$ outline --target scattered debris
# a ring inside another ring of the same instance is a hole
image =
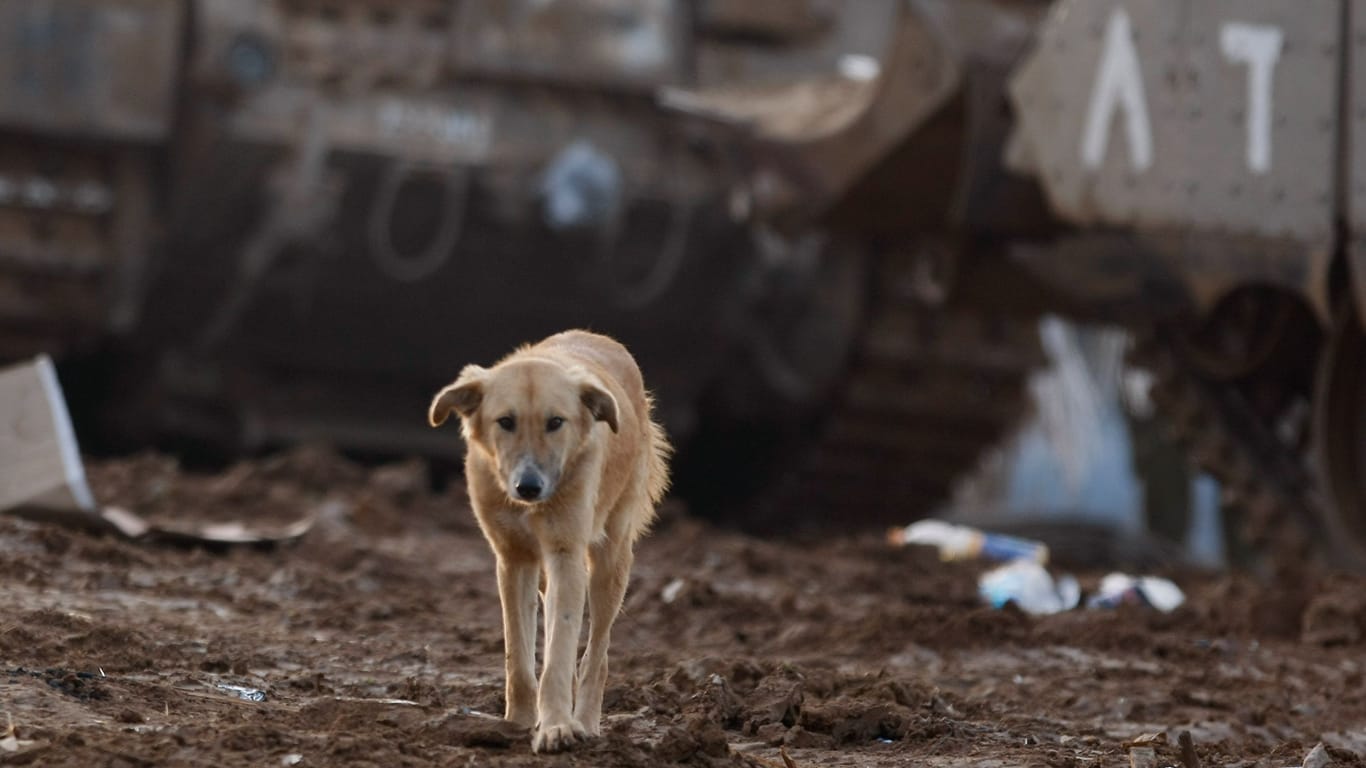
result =
[[[1192,736],[1188,730],[1182,730],[1178,737],[1178,743],[1180,751],[1180,757],[1184,768],[1202,768],[1198,755],[1195,750]]]
[[[285,543],[299,538],[314,526],[316,514],[306,514],[301,518],[282,524],[261,522],[249,524],[237,521],[219,522],[182,522],[171,524],[150,522],[139,515],[121,507],[107,506],[87,511],[28,506],[11,510],[14,514],[34,521],[52,523],[117,535],[130,540],[183,545],[265,545]]]
[[[662,601],[667,604],[673,603],[683,591],[687,584],[686,580],[679,578],[675,578],[666,585],[662,590],[660,594]]]
[[[887,537],[889,542],[897,547],[912,544],[936,547],[944,560],[974,559],[979,558],[1001,561],[1027,560],[1042,564],[1048,562],[1049,549],[1044,543],[1001,534],[991,533],[970,527],[951,524],[940,520],[930,519],[918,521],[907,526],[889,529]]]
[[[1131,768],[1156,768],[1158,764],[1157,747],[1168,744],[1165,732],[1142,734],[1124,745],[1128,753]]]
[[[298,753],[293,753],[285,755],[281,758],[280,763],[283,766],[287,767],[297,765],[302,762],[304,758],[302,754]]]
[[[266,700],[266,694],[261,690],[244,686],[221,683],[217,683],[216,688],[232,693],[244,700],[256,702],[262,702]]]
[[[27,518],[116,534],[131,539],[181,543],[252,544],[281,542],[299,538],[313,526],[312,514],[283,525],[247,525],[237,522],[190,525],[155,525],[128,509],[98,504],[90,488],[66,404],[52,361],[45,354],[32,361],[0,370],[0,424],[8,425],[0,445],[0,508]]]
[[[785,768],[781,746],[797,766],[987,763],[1130,767],[1123,740],[1163,729],[1170,743],[1137,743],[1134,759],[1145,768],[1295,767],[1321,738],[1335,768],[1366,752],[1366,732],[1348,704],[1366,669],[1355,645],[1328,653],[1299,636],[1299,620],[1318,594],[1366,594],[1366,580],[1349,574],[1289,586],[1237,574],[1191,574],[1179,582],[1188,602],[1172,614],[1084,610],[1037,617],[985,607],[978,594],[977,575],[1004,564],[981,560],[945,564],[933,548],[891,549],[880,537],[794,543],[749,537],[682,516],[642,543],[641,559],[652,566],[626,598],[632,626],[610,679],[602,738],[557,760],[598,765],[690,764],[729,768]],[[0,764],[101,764],[114,755],[149,764],[172,761],[303,768],[365,759],[378,764],[438,765],[458,751],[482,765],[529,765],[527,729],[505,724],[496,581],[487,577],[488,550],[460,496],[425,490],[405,506],[374,489],[373,474],[324,455],[314,460],[255,459],[230,473],[197,474],[137,457],[86,463],[95,496],[161,521],[259,519],[336,500],[372,509],[367,529],[396,532],[366,535],[354,521],[323,518],[298,546],[266,557],[247,551],[216,558],[194,549],[158,548],[0,517],[6,608],[0,623],[0,653],[29,671],[0,674],[0,739],[6,738],[4,710],[13,711],[18,730]],[[1079,572],[1083,604],[1108,570]],[[217,683],[260,688],[267,700],[255,701]],[[1178,742],[1182,728],[1190,730],[1198,762]],[[661,593],[676,578],[685,583],[668,605]],[[396,499],[413,492],[408,479],[394,482]],[[1326,600],[1312,626],[1331,624]],[[1284,704],[1279,689],[1302,692]]]
[[[1070,575],[1054,577],[1041,564],[1027,560],[1017,560],[982,574],[977,582],[980,598],[993,607],[1000,608],[1011,602],[1029,614],[1051,614],[1076,608],[1080,601],[1081,591],[1077,580]],[[1151,607],[1164,612],[1170,612],[1186,602],[1183,591],[1170,580],[1153,576],[1135,577],[1120,573],[1112,573],[1103,578],[1097,590],[1086,600],[1086,608],[1112,608],[1127,604]]]
[[[7,727],[0,738],[0,752],[9,753],[16,753],[22,750],[26,750],[37,744],[35,741],[18,738],[16,727],[11,716],[6,712]]]
[[[334,696],[333,699],[340,702],[350,702],[369,703],[385,705],[404,706],[421,707],[423,705],[416,701],[399,698],[381,698],[375,699],[371,698],[344,696]],[[461,707],[462,713],[469,714],[469,712],[463,712],[466,708]]]
[[[1326,768],[1331,764],[1332,760],[1326,749],[1324,744],[1320,742],[1307,754],[1302,763],[1301,768]]]
[[[1128,749],[1130,768],[1156,768],[1157,764],[1156,749],[1150,746],[1135,746]]]
[[[237,521],[201,524],[183,527],[166,525],[147,525],[145,537],[152,540],[179,543],[248,544],[278,543],[298,539],[314,525],[316,515],[310,514],[299,519],[280,525],[271,525],[259,523],[248,524]]]
[[[1167,579],[1151,576],[1135,577],[1121,573],[1111,573],[1103,578],[1096,593],[1087,600],[1087,608],[1112,608],[1124,604],[1141,605],[1155,608],[1163,612],[1170,612],[1185,602],[1184,593],[1176,584]]]
[[[1168,739],[1165,732],[1155,732],[1151,733],[1142,734],[1124,743],[1123,746],[1126,748],[1137,746],[1151,746],[1164,745],[1168,743]]]
[[[1055,580],[1043,566],[1036,562],[1028,560],[1018,560],[982,574],[978,583],[979,594],[986,603],[998,609],[1010,603],[1029,614],[1052,614],[1074,608],[1080,601],[1080,588],[1075,578],[1069,575],[1062,576]]]

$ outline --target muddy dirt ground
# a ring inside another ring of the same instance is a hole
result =
[[[164,521],[317,516],[316,526],[293,546],[219,551],[137,543],[0,515],[0,764],[288,766],[374,765],[653,766],[803,766],[971,765],[1121,766],[1129,763],[1124,743],[1143,734],[1165,733],[1155,765],[1180,765],[1175,737],[1187,729],[1202,765],[1294,766],[1321,740],[1338,766],[1362,765],[1366,749],[1366,695],[1363,691],[1365,581],[1328,574],[1298,585],[1268,585],[1246,576],[1176,572],[1191,601],[1170,615],[1136,607],[1036,617],[977,605],[974,564],[941,564],[933,553],[888,547],[878,535],[780,543],[717,530],[670,506],[641,549],[623,615],[616,625],[603,737],[563,755],[532,756],[527,733],[502,723],[501,635],[492,561],[459,491],[430,494],[420,465],[361,468],[317,450],[304,450],[211,476],[188,475],[155,456],[92,465],[90,475],[100,497]]]

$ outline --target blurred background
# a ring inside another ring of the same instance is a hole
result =
[[[468,362],[490,363],[516,345],[571,326],[614,334],[635,352],[677,446],[675,494],[692,513],[762,531],[880,528],[937,513],[1001,526],[1022,518],[1159,536],[1208,565],[1275,549],[1366,565],[1366,257],[1359,240],[1366,217],[1366,78],[1357,75],[1366,20],[1342,3],[981,0],[31,0],[0,4],[0,353],[8,362],[45,352],[57,359],[83,449],[99,456],[159,447],[200,466],[307,442],[325,442],[360,457],[426,456],[439,483],[458,478],[460,438],[425,426],[427,401]]]

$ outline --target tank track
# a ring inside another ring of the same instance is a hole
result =
[[[791,524],[794,519],[812,528],[869,527],[902,524],[927,515],[950,496],[957,480],[976,466],[982,454],[1016,425],[1028,409],[1027,376],[1044,362],[1037,334],[1036,313],[1007,309],[989,309],[953,296],[941,303],[926,300],[914,287],[913,264],[887,263],[879,273],[862,336],[856,343],[849,368],[813,438],[781,480],[764,522]]]
[[[1155,376],[1150,396],[1158,413],[1175,441],[1185,449],[1190,461],[1222,484],[1221,502],[1228,534],[1241,535],[1246,552],[1231,551],[1231,559],[1248,561],[1264,557],[1278,576],[1287,577],[1299,572],[1311,553],[1311,542],[1324,541],[1322,499],[1318,496],[1308,464],[1308,447],[1277,433],[1277,429],[1256,413],[1239,387],[1202,377],[1184,353],[1173,331],[1158,328],[1137,332],[1129,361],[1148,369]]]

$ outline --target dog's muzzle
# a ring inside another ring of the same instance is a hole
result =
[[[550,491],[550,484],[542,472],[530,461],[525,459],[520,461],[510,476],[508,485],[513,494],[521,501],[532,503],[540,501],[547,497]]]

